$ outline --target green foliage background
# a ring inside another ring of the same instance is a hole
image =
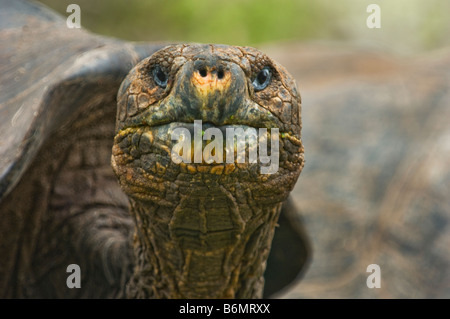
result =
[[[81,25],[94,32],[130,40],[220,43],[257,46],[263,44],[286,41],[330,40],[365,42],[405,51],[413,51],[431,49],[450,44],[450,20],[448,16],[450,9],[450,1],[445,0],[265,0],[76,0],[41,0],[67,17],[66,7],[73,2],[81,6]],[[372,3],[380,4],[382,15],[382,28],[377,30],[366,28],[367,6]]]

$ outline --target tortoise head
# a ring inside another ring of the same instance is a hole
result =
[[[132,213],[136,222],[135,250],[138,265],[130,287],[130,294],[137,296],[176,297],[252,297],[261,295],[265,265],[281,205],[294,186],[304,164],[301,136],[300,98],[293,79],[284,68],[261,52],[253,48],[218,45],[185,44],[166,47],[140,62],[130,72],[119,89],[117,118],[112,160],[112,165],[121,186],[130,199]],[[145,268],[148,279],[144,279],[142,273]]]

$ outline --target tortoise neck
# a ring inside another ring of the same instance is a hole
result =
[[[254,203],[250,205],[245,199],[232,196],[223,189],[213,191],[210,188],[209,193],[201,191],[181,199],[176,205],[169,207],[135,201],[131,199],[131,213],[135,220],[134,252],[135,256],[135,270],[127,288],[127,296],[133,298],[261,298],[264,286],[264,273],[275,228],[281,208],[281,203],[260,207]]]

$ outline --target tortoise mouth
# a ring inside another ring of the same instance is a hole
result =
[[[281,129],[283,126],[279,119],[269,111],[253,101],[248,101],[240,107],[236,112],[225,117],[223,116],[219,117],[211,112],[217,112],[213,110],[197,114],[188,112],[185,104],[173,103],[169,95],[168,99],[162,101],[156,105],[151,106],[141,113],[127,119],[120,123],[117,128],[117,132],[128,128],[147,127],[160,127],[166,125],[178,124],[184,126],[195,123],[195,121],[201,121],[203,125],[210,127],[213,126],[219,128],[232,125],[236,126],[249,127],[257,129],[262,128],[270,129],[274,128]]]
[[[284,133],[279,134],[278,129],[257,128],[246,125],[223,125],[217,126],[212,123],[204,123],[197,119],[193,123],[181,122],[175,122],[154,126],[140,126],[121,130],[116,136],[116,143],[121,149],[125,150],[136,160],[141,160],[153,154],[159,154],[159,158],[166,164],[167,160],[184,167],[188,165],[189,171],[221,174],[223,171],[229,170],[236,165],[241,169],[249,169],[253,166],[257,167],[262,166],[279,165],[279,139],[288,136]]]

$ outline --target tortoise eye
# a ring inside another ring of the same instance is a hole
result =
[[[161,87],[164,88],[167,86],[168,80],[168,75],[164,72],[160,66],[156,66],[153,70],[153,78],[156,84]]]
[[[254,87],[255,91],[260,91],[264,89],[269,85],[271,78],[272,74],[270,69],[269,67],[265,67],[258,73],[252,83]]]

